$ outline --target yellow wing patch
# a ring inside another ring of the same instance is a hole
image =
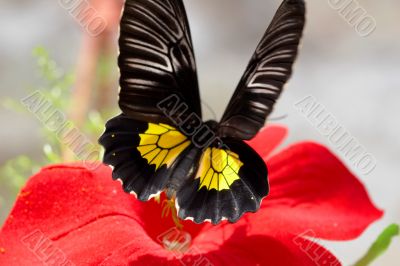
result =
[[[218,191],[229,189],[233,182],[240,179],[239,175],[239,171],[243,164],[240,160],[238,155],[233,152],[221,149],[213,148],[207,148],[204,152],[202,156],[200,161],[200,165],[197,173],[195,178],[200,178],[200,182],[199,191],[202,187],[206,187],[209,190],[215,189]]]
[[[139,135],[140,141],[138,148],[137,148],[140,153],[142,157],[146,159],[150,165],[155,165],[157,170],[164,165],[170,167],[175,160],[179,155],[182,152],[190,145],[190,141],[180,132],[176,129],[170,126],[163,124],[155,124],[149,123],[148,128],[145,133]]]

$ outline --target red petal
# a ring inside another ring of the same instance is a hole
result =
[[[246,142],[262,157],[266,158],[281,144],[286,137],[288,131],[286,127],[275,125],[269,126],[264,128],[251,140]]]
[[[300,265],[304,266],[327,265],[339,266],[341,265],[334,255],[318,244],[300,236],[299,237],[287,234],[276,236],[262,235],[246,236],[246,226],[241,227],[236,224],[225,224],[221,226],[211,226],[197,237],[192,244],[190,249],[183,255],[178,253],[167,258],[161,254],[158,254],[154,252],[138,256],[137,251],[137,247],[133,244],[115,253],[100,265],[123,265],[127,264],[132,265],[209,265],[220,266],[229,265],[240,266],[245,265],[294,266]]]
[[[97,265],[109,255],[133,241],[136,245],[144,249],[160,253],[163,249],[149,237],[142,227],[142,223],[136,211],[133,197],[123,192],[119,183],[111,180],[111,171],[109,167],[103,166],[92,172],[83,167],[75,166],[52,166],[44,169],[30,180],[19,196],[12,212],[1,231],[0,238],[0,265],[31,265],[48,260],[56,259],[51,251],[55,250],[58,257],[63,256],[77,264],[90,264]]]
[[[293,266],[304,265],[302,266],[329,265],[340,265],[334,255],[318,244],[304,238],[302,236],[298,237],[288,234],[284,234],[278,235],[274,234],[255,235],[249,236],[247,232],[251,226],[252,220],[250,220],[242,226],[235,224],[226,224],[225,226],[215,227],[199,235],[193,244],[193,250],[199,253],[195,257],[199,260],[200,257],[214,265],[246,265]],[[190,261],[190,255],[183,258]]]
[[[135,205],[136,212],[140,217],[144,228],[153,240],[157,241],[157,237],[161,234],[176,226],[176,225],[170,215],[176,210],[170,209],[169,216],[162,217],[163,204],[162,204],[166,197],[163,192],[160,199],[160,203],[153,200],[146,202],[140,202],[138,201]],[[193,238],[202,230],[206,223],[200,224],[200,225],[187,220],[185,221],[180,220],[180,224],[183,226],[183,230],[189,233]]]
[[[327,149],[320,145],[312,143],[300,143],[289,148],[272,158],[267,163],[270,174],[271,193],[263,202],[262,210],[252,218],[256,230],[268,227],[278,232],[290,232],[294,234],[301,234],[305,232],[314,237],[335,240],[347,240],[356,238],[373,222],[381,217],[383,213],[375,207],[371,201],[363,184]]]

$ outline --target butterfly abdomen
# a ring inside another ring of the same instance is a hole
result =
[[[192,144],[186,151],[181,154],[182,159],[177,161],[177,164],[174,169],[173,174],[166,187],[165,191],[168,199],[175,198],[177,191],[182,187],[184,183],[193,178],[197,171],[199,159],[203,151]]]

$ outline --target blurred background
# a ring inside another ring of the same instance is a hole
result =
[[[322,242],[348,266],[357,260],[366,250],[380,232],[391,223],[400,221],[399,165],[400,151],[400,126],[398,116],[400,112],[400,74],[400,37],[399,18],[400,2],[395,0],[376,1],[370,0],[352,1],[355,7],[361,8],[376,21],[376,28],[367,36],[363,36],[368,29],[360,32],[361,25],[352,26],[331,3],[340,1],[321,0],[308,2],[308,20],[299,59],[296,64],[294,75],[277,105],[273,117],[285,117],[276,122],[288,126],[291,132],[285,145],[301,140],[312,140],[328,145],[365,184],[374,202],[386,212],[384,218],[370,227],[358,240],[344,243]],[[117,49],[116,45],[117,27],[121,4],[119,0],[94,0],[89,2],[108,22],[108,27],[95,38],[87,28],[62,1],[0,0],[0,36],[0,97],[2,104],[0,111],[1,166],[0,187],[0,225],[4,221],[20,188],[28,177],[42,165],[63,160],[70,160],[72,155],[60,145],[60,140],[47,130],[34,114],[24,111],[20,101],[36,90],[42,91],[55,107],[61,110],[95,143],[103,127],[104,120],[117,112],[118,72],[116,63]],[[191,26],[197,61],[202,98],[206,118],[219,118],[231,96],[256,46],[281,1],[275,0],[190,0],[185,1]],[[377,168],[366,176],[345,158],[293,105],[309,95],[314,97],[377,159]],[[396,238],[388,252],[373,264],[395,266],[400,259],[400,241]]]

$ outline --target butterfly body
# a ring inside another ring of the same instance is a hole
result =
[[[175,199],[178,191],[183,185],[187,181],[194,178],[195,173],[198,168],[197,162],[198,162],[202,152],[202,150],[193,145],[191,145],[182,153],[182,157],[177,160],[178,162],[169,182],[167,183],[165,191],[168,199]]]
[[[203,122],[193,48],[188,22],[182,0],[127,0],[121,22],[119,67],[121,71],[119,105],[123,113],[106,123],[106,131],[99,140],[105,149],[104,162],[113,166],[113,178],[121,181],[126,192],[135,195],[140,201],[147,201],[165,191],[168,199],[175,199],[179,218],[192,220],[197,223],[209,221],[216,225],[224,219],[234,223],[247,212],[256,212],[260,207],[261,201],[269,194],[268,173],[264,160],[244,141],[253,138],[264,124],[291,73],[305,21],[304,16],[305,8],[303,0],[284,0],[273,19],[249,64],[221,120]]]

